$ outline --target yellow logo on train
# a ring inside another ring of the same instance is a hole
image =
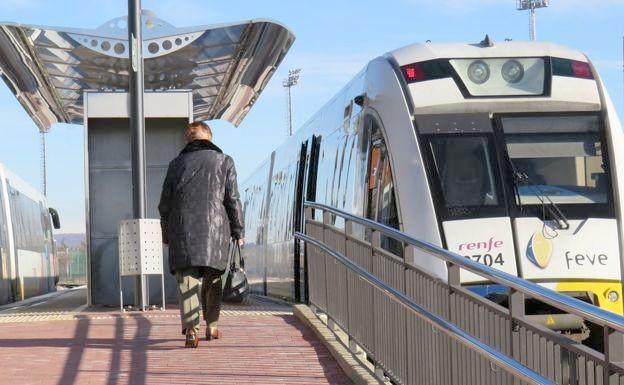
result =
[[[552,241],[544,236],[542,232],[538,231],[533,234],[528,243],[526,251],[527,256],[531,262],[542,269],[546,268],[550,261],[553,249]]]

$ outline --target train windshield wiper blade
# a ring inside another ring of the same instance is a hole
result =
[[[544,208],[556,222],[560,229],[567,230],[570,226],[568,220],[560,209],[550,198],[547,194],[543,193],[538,184],[531,180],[527,174],[519,172],[514,169],[514,183],[519,182],[524,183],[531,188],[534,194],[539,200]]]

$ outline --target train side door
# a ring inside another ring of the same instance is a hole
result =
[[[8,226],[9,222],[7,217],[7,213],[4,206],[3,191],[2,185],[0,182],[0,304],[8,303],[12,301],[10,258],[10,254],[8,232]]]
[[[307,142],[302,143],[298,162],[296,183],[295,190],[295,206],[293,211],[294,221],[293,232],[301,232],[304,227],[303,219],[304,217],[304,211],[303,206],[304,202],[306,167],[307,169],[308,145],[308,140]],[[301,242],[294,242],[294,283],[295,299],[298,301],[302,301],[301,288],[302,281],[305,281],[304,276],[305,257],[301,251]]]
[[[316,196],[316,182],[321,136],[313,136],[310,140],[302,143],[299,157],[297,175],[297,182],[295,190],[294,224],[293,228],[294,232],[299,232],[303,231],[305,226],[304,219],[304,201],[314,201]],[[305,248],[301,249],[301,242],[294,242],[294,281],[295,299],[298,301],[303,301],[307,302],[308,298],[307,267],[307,257],[305,253]]]

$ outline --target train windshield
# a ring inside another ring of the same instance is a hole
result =
[[[603,156],[599,120],[597,116],[542,116],[538,117],[506,117],[501,120],[505,138],[507,151],[514,171],[528,183],[518,183],[517,190],[516,203],[522,205],[541,204],[544,197],[557,204],[584,204],[607,203],[608,197],[607,169]]]
[[[444,202],[447,207],[464,206],[494,206],[499,204],[499,199],[496,187],[496,176],[491,147],[491,140],[489,136],[437,136],[431,138],[430,144],[432,149],[434,164],[440,183]]]

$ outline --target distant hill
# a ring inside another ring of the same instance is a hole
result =
[[[86,238],[85,234],[76,233],[72,234],[53,234],[56,241],[56,244],[60,246],[64,242],[66,246],[71,247],[78,247],[84,242]]]

